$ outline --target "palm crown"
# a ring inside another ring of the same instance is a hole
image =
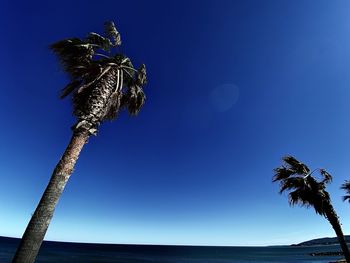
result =
[[[301,206],[313,207],[318,214],[325,216],[326,210],[330,203],[330,198],[329,194],[325,189],[325,184],[332,182],[332,176],[328,172],[323,169],[316,169],[311,172],[307,166],[291,156],[287,156],[283,158],[284,164],[280,167],[274,169],[275,174],[273,178],[273,182],[280,181],[280,193],[286,191],[290,191],[288,196],[290,205],[300,204]],[[318,170],[323,179],[318,180],[311,175],[314,171]]]
[[[341,189],[345,190],[347,194],[344,196],[343,197],[343,201],[349,201],[350,203],[350,181],[346,181],[342,184]]]
[[[79,121],[78,126],[85,122],[90,122],[90,128],[98,125],[101,121],[115,118],[121,109],[127,108],[131,115],[137,114],[145,102],[145,97],[142,86],[146,84],[146,69],[144,64],[137,70],[135,70],[129,58],[122,54],[117,53],[113,54],[113,49],[121,44],[120,35],[113,22],[106,22],[105,27],[106,37],[100,35],[92,32],[88,34],[86,38],[82,39],[76,38],[70,38],[54,43],[50,47],[58,57],[64,70],[68,73],[71,79],[70,83],[62,90],[61,99],[72,93],[74,111],[74,115],[78,117]]]

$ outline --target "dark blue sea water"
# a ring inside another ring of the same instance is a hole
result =
[[[37,261],[39,263],[110,263],[177,263],[229,263],[233,262],[237,263],[260,262],[260,263],[273,262],[287,263],[289,262],[324,263],[337,260],[341,257],[334,256],[326,257],[313,257],[308,254],[316,252],[341,251],[338,245],[321,246],[301,247],[280,246],[274,247],[209,247],[187,246],[164,246],[142,245],[124,245],[90,244],[54,242],[44,242],[39,254]],[[10,262],[12,257],[19,242],[19,239],[0,238],[0,262],[5,263]]]

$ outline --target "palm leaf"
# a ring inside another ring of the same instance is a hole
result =
[[[305,175],[310,172],[310,170],[306,165],[299,161],[295,158],[292,156],[285,156],[284,158],[283,156],[283,161],[288,165],[290,170],[296,171],[294,172],[301,175]]]
[[[64,98],[79,87],[82,83],[82,81],[80,80],[74,80],[70,82],[61,92],[60,98],[62,99]]]
[[[287,167],[281,166],[283,167],[279,167],[274,169],[275,175],[273,177],[273,182],[274,182],[288,178],[295,173],[291,170],[286,168]]]
[[[313,207],[316,213],[322,215],[326,214],[325,213],[325,209],[324,205],[327,201],[328,203],[329,197],[328,192],[324,191],[325,192],[319,192],[315,189],[312,189],[307,187],[305,188],[298,188],[295,190],[289,193],[289,201],[290,205],[294,205],[299,204],[300,206]]]
[[[142,64],[138,70],[137,73],[137,77],[136,84],[139,86],[144,86],[147,82],[147,77],[146,68],[145,64]]]
[[[90,33],[89,33],[86,39],[86,41],[90,44],[95,45],[100,48],[106,51],[109,51],[112,46],[112,44],[110,40],[109,39],[102,36],[96,33],[92,32]]]
[[[306,183],[304,179],[305,178],[299,177],[289,177],[291,178],[287,178],[281,181],[280,186],[280,193],[284,192],[286,190],[292,190],[300,188],[304,188],[306,187]]]
[[[59,41],[50,45],[50,49],[56,54],[64,70],[68,73],[74,78],[79,77],[86,73],[88,67],[92,61],[92,57],[94,53],[93,49],[90,45],[83,41],[77,38],[70,38],[72,39],[67,39]]]
[[[113,44],[114,46],[118,46],[121,45],[121,39],[120,34],[117,30],[115,26],[114,22],[110,21],[105,23],[105,32],[108,37],[112,38],[114,43]]]
[[[332,178],[333,179],[331,175],[324,169],[320,169],[320,173],[323,177],[323,181],[322,182],[326,184],[332,182]]]
[[[290,192],[288,196],[289,198],[289,203],[290,205],[294,205],[298,204],[302,206],[310,206],[310,204],[307,200],[306,196],[307,196],[305,189],[297,189],[295,190]]]
[[[319,197],[321,198],[314,199],[312,205],[316,213],[320,215],[325,215],[325,205],[327,202],[325,198]]]
[[[142,88],[142,86],[146,84],[147,81],[146,76],[146,68],[144,64],[142,64],[137,72],[135,81],[131,79],[131,80],[126,82],[127,86],[128,84],[128,89],[122,100],[121,106],[127,108],[130,115],[137,115],[141,109],[145,102],[146,98],[146,97]],[[134,68],[128,67],[132,70]]]
[[[131,116],[132,115],[137,115],[141,109],[145,102],[146,97],[141,87],[135,85],[130,87],[129,88],[129,89],[125,96],[125,99],[123,104],[126,106]]]
[[[341,189],[344,190],[346,190],[344,191],[348,194],[344,196],[343,197],[343,201],[349,201],[350,203],[350,181],[346,181],[341,185]]]

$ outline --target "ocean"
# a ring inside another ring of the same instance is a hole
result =
[[[256,262],[265,263],[269,262],[280,263],[304,262],[309,263],[327,263],[341,258],[341,256],[311,256],[310,253],[341,251],[338,245],[311,246],[309,247],[287,246],[255,247],[231,247],[177,246],[139,245],[122,245],[100,244],[73,243],[59,242],[44,242],[36,262],[39,263],[129,263],[234,263],[241,263]],[[5,238],[0,236],[0,263],[10,263],[20,239]]]

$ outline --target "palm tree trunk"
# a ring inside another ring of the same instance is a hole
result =
[[[325,209],[326,216],[328,220],[332,226],[338,238],[339,243],[343,252],[347,263],[350,263],[350,255],[347,244],[345,240],[345,238],[337,215],[332,205],[330,203],[327,208],[328,209]]]
[[[56,206],[68,180],[73,171],[76,162],[83,147],[87,141],[90,135],[88,131],[84,130],[80,130],[73,133],[71,140],[59,162],[56,166],[49,183],[32,217],[26,229],[15,255],[12,263],[34,263],[47,230]]]

